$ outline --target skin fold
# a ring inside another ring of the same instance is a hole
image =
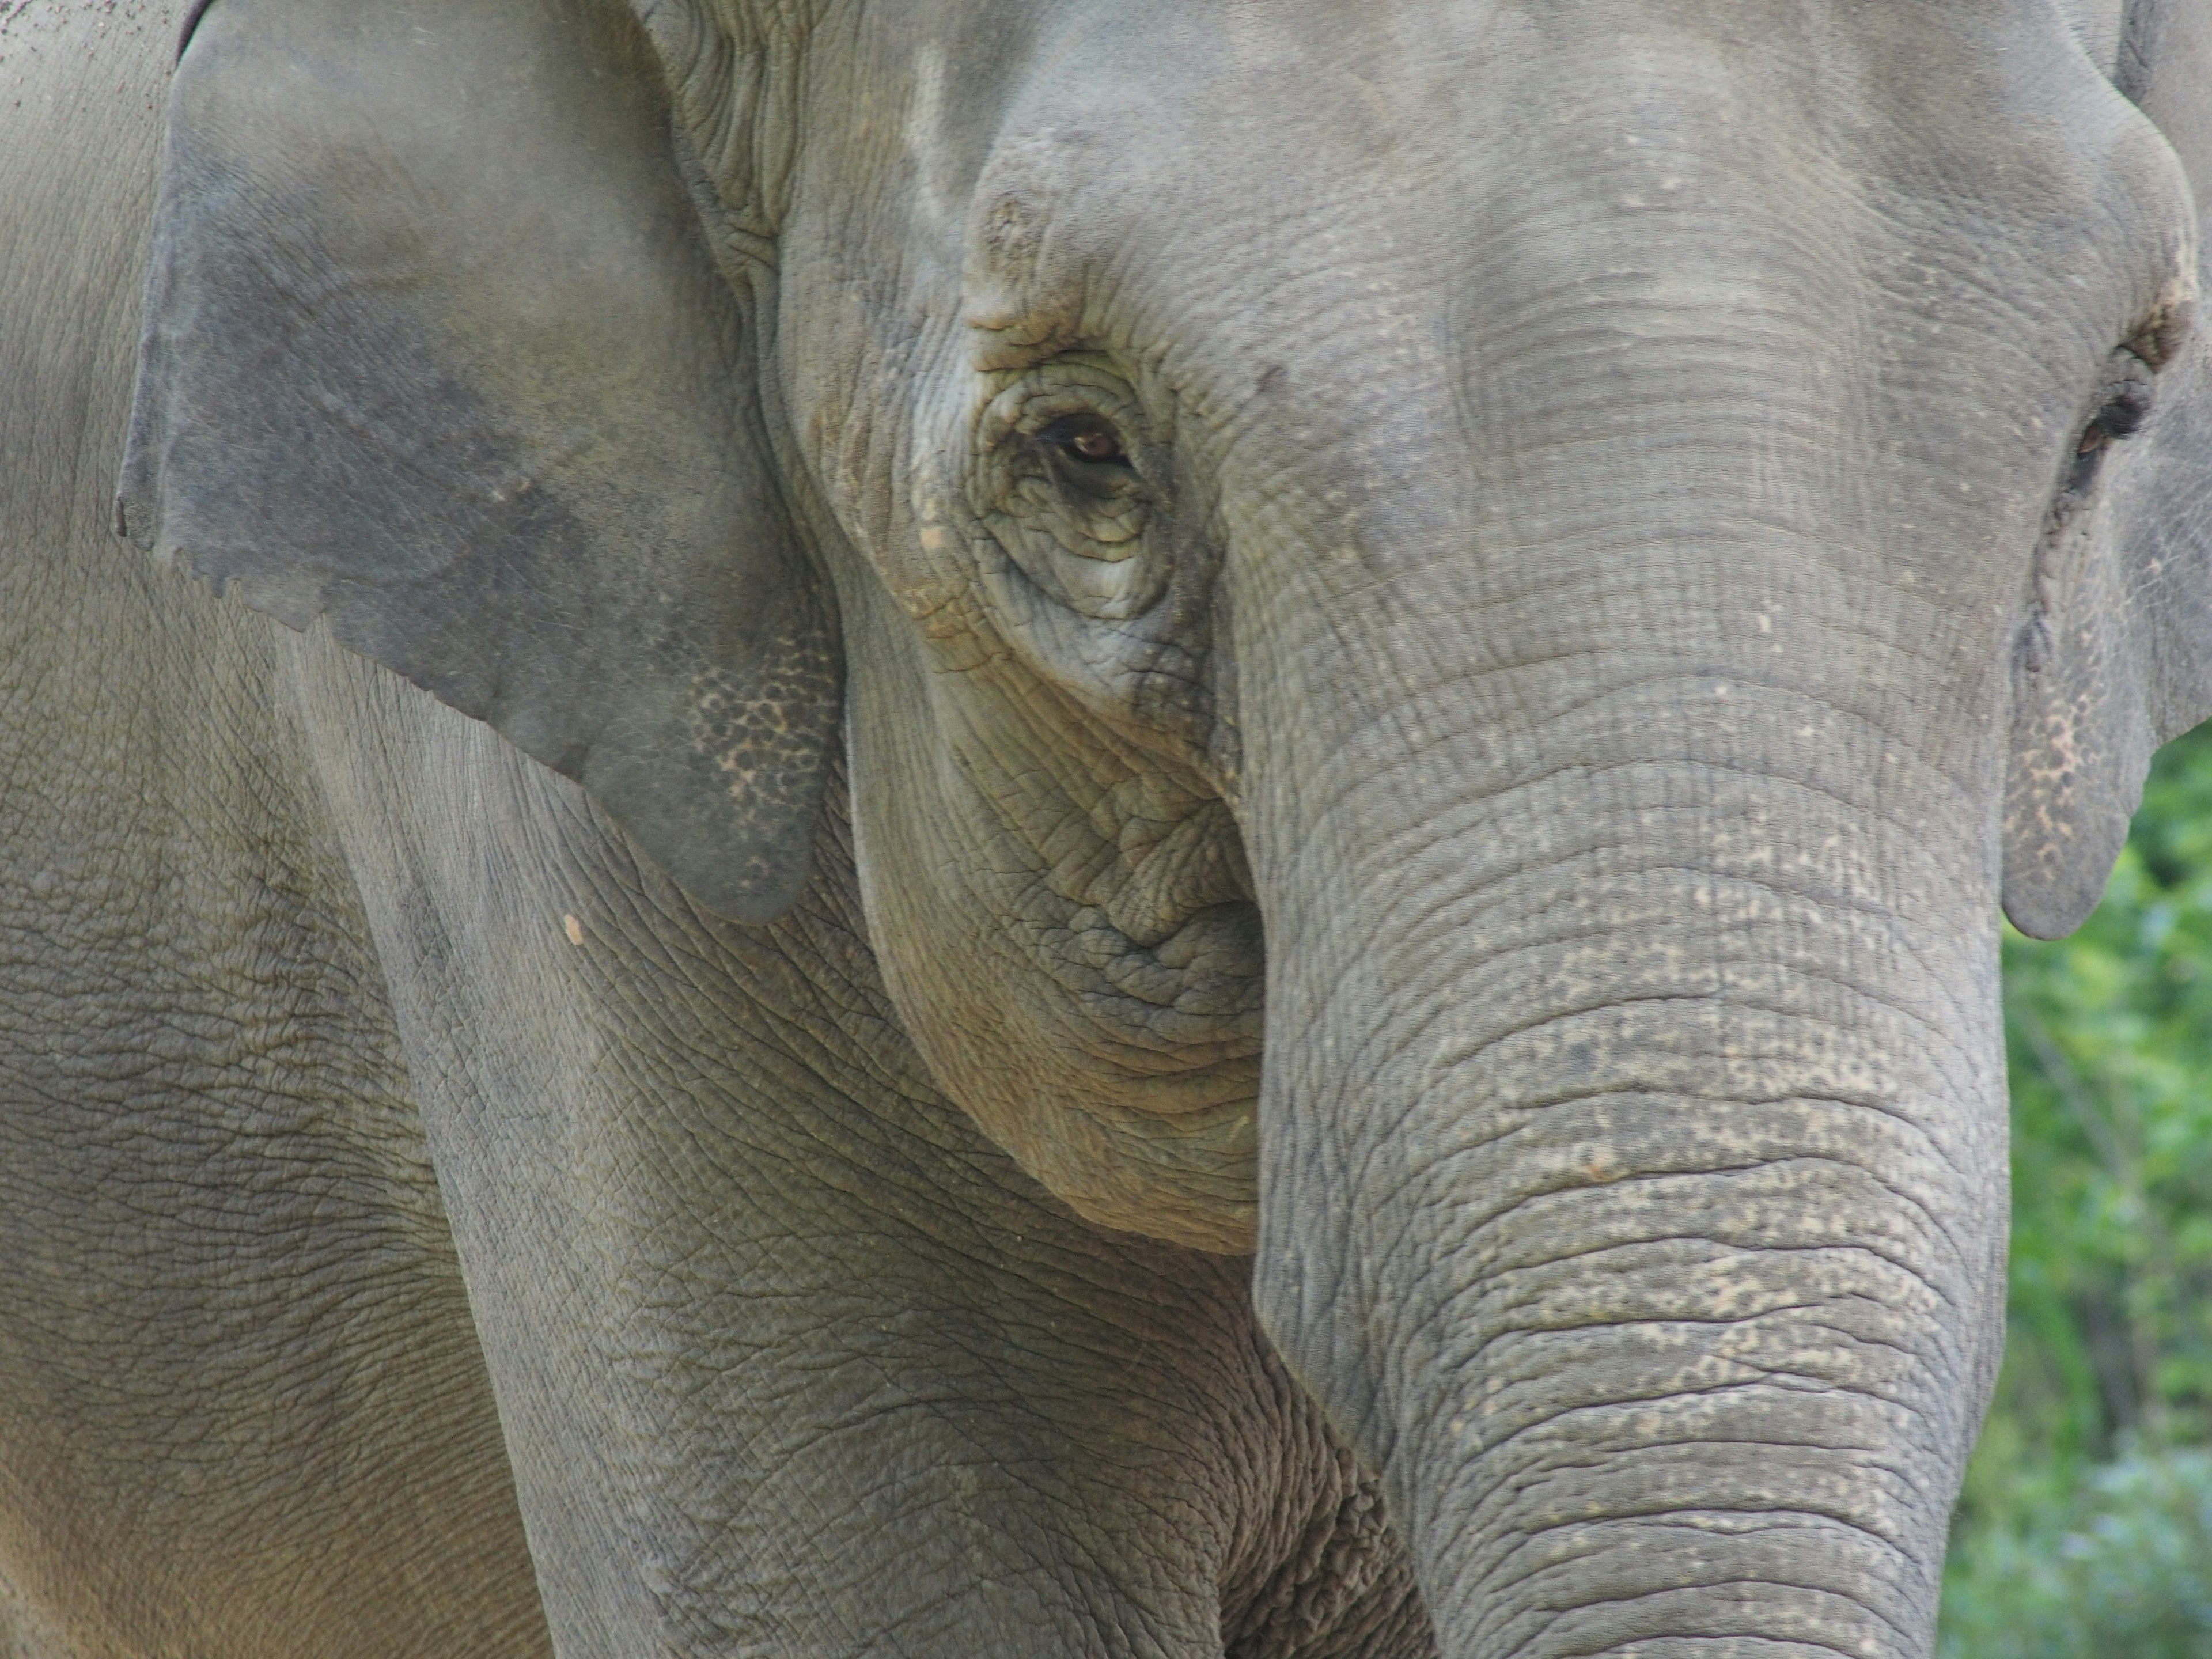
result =
[[[216,0],[174,66],[177,15],[19,7],[0,27],[3,269],[0,1209],[0,1654],[1732,1656],[1929,1653],[1948,1510],[1999,1360],[2007,1192],[1996,918],[2063,933],[2095,902],[2154,746],[2212,710],[2212,359],[2194,328],[2199,191],[2212,181],[2212,23],[2200,3],[1379,4],[450,4]]]

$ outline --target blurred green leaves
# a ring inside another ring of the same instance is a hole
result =
[[[2170,1448],[2157,1453],[2134,1450],[2113,1462],[2069,1474],[2053,1467],[2042,1487],[2021,1490],[2005,1512],[1988,1514],[1957,1538],[1946,1584],[1942,1659],[2206,1659],[2212,1644],[2212,1452]]]
[[[2158,757],[2133,833],[2098,911],[2073,938],[2045,944],[2008,933],[2003,951],[2013,1109],[2013,1225],[2008,1353],[1988,1426],[1966,1475],[1947,1579],[1942,1653],[1949,1659],[2203,1659],[2212,1655],[2212,726],[2172,744]]]

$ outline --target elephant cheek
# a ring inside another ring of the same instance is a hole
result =
[[[1204,905],[1155,943],[1132,939],[1099,907],[1054,890],[971,779],[975,770],[945,756],[951,737],[979,722],[974,708],[943,711],[924,659],[892,651],[856,654],[849,695],[855,846],[869,933],[900,1020],[939,1086],[1025,1173],[1090,1222],[1218,1254],[1248,1255],[1255,1248],[1260,1024],[1259,942],[1249,905]],[[907,638],[889,615],[870,619],[890,640]],[[1188,970],[1220,968],[1210,992]],[[860,595],[848,612],[890,600]],[[987,763],[994,745],[970,742]]]

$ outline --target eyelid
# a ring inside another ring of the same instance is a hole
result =
[[[1133,387],[1108,365],[1085,356],[1065,356],[1007,378],[981,412],[976,435],[981,451],[987,456],[1007,447],[1054,441],[1042,434],[1057,421],[1085,419],[1098,422],[1114,433],[1132,467],[1152,447],[1144,413]]]
[[[1104,416],[1093,413],[1066,416],[1056,418],[1038,429],[1034,435],[1039,441],[1066,452],[1073,452],[1076,459],[1085,465],[1132,466],[1127,443],[1116,424]],[[1116,451],[1112,456],[1085,456],[1076,447],[1085,437],[1095,435],[1106,437]]]
[[[2108,451],[2141,429],[2152,411],[2155,369],[2131,348],[2121,347],[2108,360],[2099,404],[2080,427],[2058,498],[2061,509],[2070,512],[2094,493]]]

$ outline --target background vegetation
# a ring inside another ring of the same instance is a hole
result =
[[[2045,944],[2008,933],[2004,951],[2013,1105],[2013,1224],[2008,1357],[1954,1522],[1940,1649],[1944,1659],[2212,1659],[2212,726],[2163,750],[2102,907],[2075,937]]]

